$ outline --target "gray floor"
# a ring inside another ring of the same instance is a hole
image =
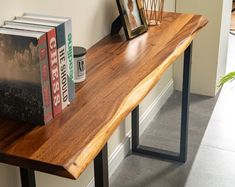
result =
[[[188,161],[184,164],[159,160],[147,157],[143,157],[135,155],[129,155],[121,164],[111,179],[111,187],[181,187],[185,186],[190,187],[235,187],[235,115],[235,83],[225,86],[217,98],[213,98],[196,95],[191,95],[190,115]],[[180,102],[181,100],[181,93],[176,90],[149,126],[141,137],[141,144],[174,151],[178,151],[179,147]],[[235,41],[235,36],[230,36],[230,43],[228,65],[229,70],[234,69],[235,55],[234,51]]]

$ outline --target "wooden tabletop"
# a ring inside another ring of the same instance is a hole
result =
[[[77,86],[76,91],[76,98],[72,104],[63,111],[64,112],[46,126],[34,126],[20,122],[0,119],[0,162],[45,172],[52,174],[74,179],[78,178],[84,170],[96,156],[108,140],[114,131],[125,118],[143,99],[159,80],[164,72],[187,47],[195,37],[199,30],[207,24],[207,20],[203,17],[199,15],[169,13],[165,13],[161,27],[151,27],[148,32],[132,40],[128,41],[121,35],[114,38],[107,36],[88,50],[87,59],[87,78],[85,82]]]

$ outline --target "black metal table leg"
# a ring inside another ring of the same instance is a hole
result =
[[[132,112],[132,152],[147,155],[164,159],[182,162],[186,162],[187,156],[188,133],[188,125],[189,105],[190,83],[191,68],[192,48],[192,43],[191,43],[184,53],[184,62],[183,81],[182,100],[181,121],[180,147],[180,153],[173,152],[150,147],[141,145],[139,143],[139,106],[136,107]]]
[[[20,168],[20,172],[21,180],[22,187],[36,187],[35,178],[35,174],[33,170],[22,168]]]
[[[192,42],[189,47],[186,50],[184,54],[184,63],[183,78],[182,95],[182,99],[181,118],[181,126],[180,145],[180,152],[179,161],[184,162],[186,162],[187,158],[188,137],[188,130],[189,110],[189,103],[190,89],[191,77],[191,73],[192,53]]]
[[[95,187],[109,187],[109,183],[108,168],[108,160],[107,143],[96,157],[94,161],[94,167],[95,183]]]

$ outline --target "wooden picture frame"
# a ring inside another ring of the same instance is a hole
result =
[[[127,40],[131,39],[138,36],[138,35],[142,34],[148,30],[148,26],[145,17],[144,18],[143,8],[140,4],[140,1],[138,0],[116,0],[123,26]]]

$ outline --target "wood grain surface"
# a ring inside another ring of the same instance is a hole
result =
[[[125,41],[124,35],[119,35],[113,38],[107,36],[88,50],[87,59],[87,80],[83,83],[76,86],[76,99],[62,113],[46,126],[34,126],[20,122],[0,119],[0,162],[33,169],[52,174],[74,179],[78,178],[83,171],[93,160],[108,140],[120,123],[144,98],[159,80],[165,71],[188,46],[201,28],[207,24],[207,20],[203,17],[199,15],[187,14],[165,13],[163,19],[161,26],[151,27],[148,32],[130,41]]]

